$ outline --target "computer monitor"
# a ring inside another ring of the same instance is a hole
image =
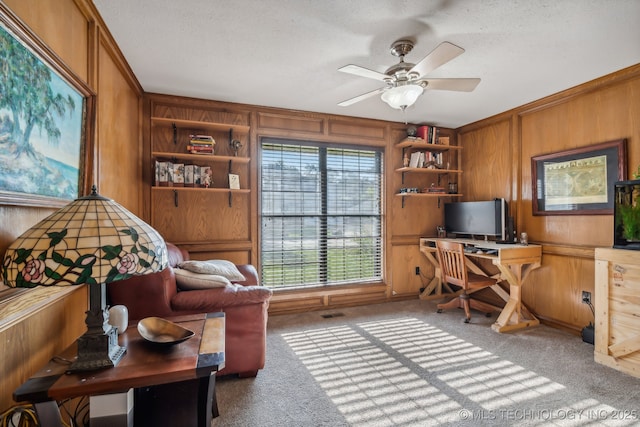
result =
[[[444,213],[445,229],[448,234],[475,236],[491,237],[501,241],[507,241],[511,235],[508,225],[509,225],[508,206],[504,198],[498,198],[490,201],[456,202],[444,204]]]

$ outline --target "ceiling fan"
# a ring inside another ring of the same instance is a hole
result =
[[[424,90],[443,90],[469,92],[473,91],[480,82],[480,78],[424,78],[425,75],[463,53],[464,49],[448,42],[443,42],[419,62],[415,64],[404,62],[404,56],[413,49],[414,44],[411,40],[401,39],[392,44],[390,50],[391,54],[400,58],[400,62],[390,67],[383,73],[352,64],[339,68],[338,71],[385,82],[386,86],[341,102],[338,106],[348,106],[378,94],[382,94],[381,99],[393,108],[404,110],[415,103]]]

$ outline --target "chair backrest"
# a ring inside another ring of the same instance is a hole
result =
[[[442,281],[466,288],[467,288],[468,276],[465,261],[464,249],[462,243],[456,242],[437,240],[436,244],[438,261],[442,272]]]

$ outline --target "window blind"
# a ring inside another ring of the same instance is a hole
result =
[[[370,282],[380,282],[382,278],[382,152],[374,149],[350,148],[338,148],[324,144],[283,141],[265,138],[261,144],[261,268],[262,284],[272,288],[292,288]]]

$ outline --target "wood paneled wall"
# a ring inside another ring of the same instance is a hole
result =
[[[87,329],[84,326],[87,297],[87,288],[66,288],[62,290],[41,287],[29,291],[29,298],[20,298],[0,306],[0,351],[2,363],[0,365],[0,407],[2,411],[16,404],[12,398],[13,391],[29,377],[47,363],[52,356],[62,351]]]
[[[5,4],[64,61],[67,66],[97,94],[97,108],[94,163],[95,169],[88,172],[88,179],[97,185],[100,193],[115,200],[134,213],[142,215],[141,160],[141,106],[142,90],[90,0],[4,0]],[[21,319],[9,321],[0,314],[0,336],[2,360],[0,367],[0,411],[14,405],[11,395],[14,389],[57,352],[66,347],[85,331],[84,319],[87,306],[87,290],[79,289],[69,293],[64,292],[57,297],[53,297],[45,304],[36,304],[37,298],[29,293],[9,303],[13,306],[34,304],[33,310],[26,309]],[[21,233],[53,212],[49,207],[34,208],[2,205],[0,211],[0,255]]]
[[[250,133],[243,142],[242,155],[251,158],[246,172],[241,170],[251,190],[250,196],[233,196],[233,205],[229,206],[226,193],[179,193],[180,206],[174,207],[174,193],[154,191],[153,198],[154,211],[150,213],[151,224],[163,234],[167,240],[177,243],[189,250],[194,259],[225,258],[237,263],[251,263],[259,267],[259,144],[264,137],[309,141],[317,141],[384,148],[385,176],[385,197],[390,202],[385,205],[386,228],[384,234],[391,237],[386,240],[385,252],[393,255],[387,257],[384,283],[344,288],[278,292],[271,301],[270,313],[275,314],[385,301],[392,297],[417,297],[423,282],[411,271],[411,275],[407,274],[407,263],[424,266],[424,273],[428,274],[428,267],[419,254],[417,243],[421,234],[432,229],[440,222],[441,215],[421,215],[433,205],[416,199],[411,208],[401,209],[401,199],[393,195],[400,186],[401,177],[392,171],[402,163],[401,152],[392,147],[406,136],[406,128],[403,124],[257,106],[155,94],[146,94],[144,104],[145,117],[144,132],[145,171],[152,170],[150,147],[164,147],[164,131],[153,131],[151,117],[170,118],[197,121],[230,122],[250,126]],[[216,136],[216,153],[227,154],[227,135]],[[152,192],[150,174],[144,185],[147,193]],[[416,215],[421,218],[416,227]],[[429,186],[424,183],[416,184],[421,187]],[[394,270],[398,276],[391,276]]]
[[[460,143],[464,147],[463,176],[463,191],[467,200],[506,197],[516,220],[516,228],[529,234],[530,241],[543,244],[543,267],[533,273],[523,291],[523,301],[546,322],[575,331],[579,330],[593,320],[592,312],[581,300],[581,290],[594,292],[594,247],[611,247],[613,243],[613,215],[533,216],[532,210],[531,157],[623,138],[627,139],[627,166],[629,179],[640,163],[640,65],[636,65],[499,115],[458,129]]]

